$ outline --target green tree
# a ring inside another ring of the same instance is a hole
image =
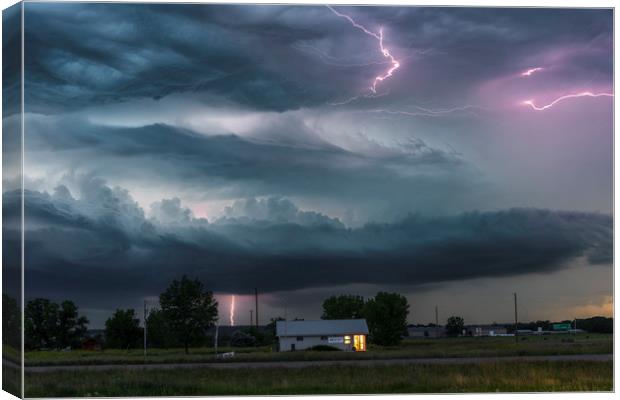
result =
[[[282,317],[278,316],[279,317],[271,318],[269,323],[267,324],[265,329],[267,334],[268,335],[274,338],[275,338],[277,333],[276,330],[276,326],[278,321],[282,321],[286,320]]]
[[[458,316],[452,316],[447,319],[446,327],[446,331],[449,336],[457,336],[461,334],[462,334],[464,327],[464,320],[462,317]]]
[[[28,302],[25,308],[25,318],[24,325],[25,331],[26,347],[31,349],[48,348],[56,348],[57,319],[58,317],[58,305],[47,299],[41,298],[37,298]]]
[[[57,344],[59,348],[74,347],[79,347],[81,338],[86,334],[89,321],[85,316],[78,316],[78,308],[72,301],[66,300],[62,302],[58,311],[57,328]]]
[[[613,333],[613,318],[599,316],[589,318],[576,320],[577,329],[582,329],[588,332],[595,333]],[[576,321],[572,321],[573,325]]]
[[[113,315],[105,323],[105,336],[106,346],[110,348],[119,348],[126,349],[138,347],[143,334],[143,330],[140,326],[140,321],[136,316],[134,308],[125,310],[121,309],[117,309]]]
[[[21,348],[21,312],[17,302],[14,298],[6,294],[2,294],[2,343],[15,348]]]
[[[323,313],[321,317],[323,319],[353,319],[362,318],[363,311],[365,302],[363,297],[355,295],[341,295],[337,296],[331,296],[323,302]]]
[[[163,310],[153,310],[149,312],[147,319],[147,339],[149,347],[166,348],[175,347],[181,345],[180,341],[176,340],[175,336],[171,329],[171,325],[164,314]]]
[[[190,279],[185,276],[180,280],[174,280],[165,292],[161,294],[159,299],[161,307],[166,319],[170,322],[172,331],[175,333],[185,348],[185,353],[188,354],[190,345],[197,340],[203,339],[207,330],[214,325],[218,315],[217,302],[214,298],[212,292],[205,289],[203,284],[197,279]]]
[[[66,300],[59,305],[47,299],[41,298],[30,300],[26,305],[25,310],[25,319],[24,323],[25,333],[26,347],[30,349],[47,348],[55,348],[76,347],[80,345],[80,340],[86,332],[89,321],[86,317],[80,316],[78,308],[73,302]]]
[[[399,344],[403,335],[407,328],[407,317],[409,313],[409,305],[405,297],[397,293],[378,292],[375,297],[367,301],[364,308],[363,315],[366,317],[370,333],[370,340],[377,344],[386,346]]]

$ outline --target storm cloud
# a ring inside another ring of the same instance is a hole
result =
[[[431,289],[437,297],[450,298],[458,286],[471,291],[481,282],[494,281],[494,292],[513,292],[512,284],[519,281],[525,298],[545,298],[547,316],[557,309],[584,309],[584,299],[612,296],[604,278],[613,263],[613,9],[492,8],[335,6],[338,13],[325,6],[89,3],[24,3],[24,171],[17,156],[21,137],[5,137],[3,187],[5,245],[17,246],[21,185],[25,184],[26,297],[71,298],[102,321],[111,309],[139,305],[183,274],[198,276],[219,295],[240,294],[239,307],[244,307],[243,296],[259,286],[272,312],[289,300],[297,316],[316,315],[323,295],[362,288],[365,296],[378,289],[406,293]],[[579,301],[542,289],[558,276],[564,281],[584,282]],[[6,102],[2,128],[17,131],[23,127],[18,110]],[[5,35],[4,49],[20,49],[18,28]],[[574,97],[541,110],[531,107],[583,92],[603,95]],[[2,72],[17,83],[20,69],[15,57]],[[384,76],[392,64],[381,48],[377,34],[399,65],[390,76]],[[3,98],[15,102],[18,85],[4,86]],[[368,30],[364,32],[337,13],[345,14]],[[466,298],[461,306],[480,310]],[[433,309],[426,304],[415,304],[416,309]],[[527,289],[528,278],[540,283]]]
[[[162,124],[133,127],[117,127],[94,124],[79,118],[56,118],[28,116],[29,134],[26,139],[28,156],[41,161],[47,160],[56,169],[46,168],[47,175],[56,172],[57,179],[72,170],[78,173],[93,173],[112,179],[118,178],[157,183],[163,181],[172,187],[195,192],[194,197],[234,199],[255,196],[295,196],[310,199],[323,198],[336,205],[346,204],[350,210],[367,210],[372,207],[391,211],[393,215],[424,209],[454,208],[457,202],[467,198],[475,198],[477,188],[484,186],[477,172],[452,150],[431,147],[422,140],[413,138],[396,146],[388,146],[359,135],[355,139],[358,145],[349,150],[325,141],[294,118],[284,118],[286,123],[269,124],[253,137],[230,134],[200,134],[191,130]],[[384,193],[399,191],[399,198],[385,198]],[[209,191],[191,189],[192,185],[208,187]],[[437,202],[448,193],[453,200]]]
[[[27,287],[33,291],[78,296],[112,290],[119,296],[135,295],[135,290],[143,290],[145,295],[161,290],[168,281],[183,274],[199,276],[214,290],[248,292],[258,285],[265,291],[277,291],[345,284],[415,285],[467,279],[552,272],[563,267],[570,260],[585,256],[592,264],[611,263],[612,217],[599,214],[528,209],[515,209],[497,212],[472,212],[456,216],[434,218],[412,215],[396,223],[371,223],[358,228],[347,228],[337,220],[321,214],[300,210],[287,199],[249,199],[231,206],[228,217],[212,222],[195,218],[175,199],[163,200],[152,207],[154,215],[166,214],[166,218],[148,218],[124,188],[111,188],[94,176],[83,176],[79,183],[79,197],[74,197],[65,186],[59,186],[54,193],[27,192],[25,199],[29,266],[26,275]],[[19,200],[17,193],[5,193],[3,201],[8,205]],[[59,288],[49,282],[61,278],[64,283]]]
[[[281,111],[321,105],[361,94],[365,85],[385,67],[376,43],[322,6],[222,5],[46,4],[26,4],[26,56],[28,73],[26,101],[31,111],[46,113],[145,97],[159,99],[174,93],[191,93],[217,96],[254,109]],[[399,7],[346,7],[347,11],[376,32],[382,27],[394,53],[418,73],[406,81],[385,87],[391,94],[386,105],[409,97],[412,90],[424,94],[425,102],[437,103],[443,95],[456,92],[466,97],[482,82],[529,67],[532,58],[558,48],[573,48],[569,70],[560,71],[564,78],[578,79],[579,71],[588,73],[589,79],[606,80],[612,69],[611,58],[603,61],[591,52],[610,52],[612,15],[604,10],[474,9]]]

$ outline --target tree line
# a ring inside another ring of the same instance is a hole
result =
[[[372,298],[366,299],[358,295],[341,295],[328,297],[323,303],[322,319],[351,319],[366,318],[369,330],[369,340],[373,343],[385,346],[398,345],[407,331],[407,319],[409,312],[409,306],[407,298],[397,293],[379,292]]]
[[[516,330],[526,330],[537,331],[539,327],[544,331],[553,331],[553,324],[565,324],[577,329],[592,333],[602,333],[609,334],[613,333],[613,318],[600,316],[588,317],[590,318],[581,319],[565,320],[554,322],[547,320],[541,320],[526,322],[518,322]],[[465,323],[463,318],[459,316],[452,316],[447,319],[445,327],[445,331],[448,336],[457,336],[462,335],[465,330]],[[494,322],[490,326],[504,327],[508,333],[514,333],[515,329],[515,325],[511,323],[503,324],[498,324]],[[435,323],[430,323],[425,325],[417,325],[415,326],[436,327]]]
[[[159,297],[160,309],[152,310],[147,317],[147,333],[151,347],[183,347],[188,354],[190,347],[201,343],[204,339],[206,331],[214,325],[218,316],[217,303],[211,291],[206,290],[201,281],[184,276],[180,279],[173,281],[170,285]],[[25,308],[25,344],[27,349],[59,349],[80,347],[87,330],[88,318],[78,315],[78,308],[73,302],[66,300],[59,304],[43,298],[29,300]],[[134,309],[117,309],[111,317],[106,320],[103,341],[106,347],[126,349],[141,347],[144,330],[140,325],[140,320]]]
[[[206,289],[201,281],[184,276],[180,279],[174,280],[159,297],[159,308],[150,310],[146,320],[148,346],[159,348],[183,348],[187,354],[190,347],[212,345],[212,338],[207,333],[214,326],[218,316],[217,303],[212,292]],[[398,345],[407,332],[407,321],[409,306],[407,299],[398,293],[379,292],[374,297],[367,299],[357,295],[346,294],[329,297],[322,302],[322,319],[366,319],[369,329],[369,341],[375,344],[386,346]],[[70,300],[55,303],[42,297],[28,301],[25,307],[24,333],[26,350],[79,348],[87,333],[88,319],[79,313],[78,307]],[[106,320],[104,333],[96,340],[107,348],[131,349],[143,346],[144,329],[135,309],[118,309]],[[275,322],[284,318],[272,318],[270,323],[262,329],[251,327],[237,330],[229,337],[220,337],[232,346],[271,345],[276,339]],[[20,341],[20,309],[17,302],[10,296],[3,294],[3,343],[18,348]],[[594,317],[577,321],[577,326],[589,332],[613,333],[613,318]],[[464,328],[464,319],[458,316],[453,316],[447,319],[445,329],[449,336],[461,335]],[[539,326],[546,330],[550,329],[551,324],[548,320],[519,324],[519,329],[534,329]]]

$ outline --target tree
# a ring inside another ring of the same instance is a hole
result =
[[[613,333],[613,318],[604,317],[600,316],[590,317],[592,318],[581,319],[576,321],[577,327],[578,329],[582,329],[588,332],[595,333]]]
[[[170,322],[172,331],[176,334],[181,342],[184,346],[186,355],[188,354],[190,344],[195,341],[203,338],[208,328],[214,325],[218,315],[217,305],[212,292],[205,290],[204,285],[197,279],[190,279],[185,276],[180,280],[174,280],[165,292],[161,294],[159,299],[161,307],[166,319]]]
[[[257,342],[256,337],[249,333],[245,332],[241,330],[236,330],[232,335],[230,341],[230,345],[233,347],[246,347],[255,346]]]
[[[26,347],[31,349],[44,348],[54,348],[77,347],[81,339],[86,332],[89,321],[86,317],[80,317],[78,314],[78,308],[73,302],[66,300],[59,305],[47,299],[41,298],[37,298],[28,302],[25,308],[25,331]]]
[[[105,323],[105,334],[106,346],[112,348],[120,348],[127,349],[139,346],[143,334],[143,330],[140,326],[140,321],[136,316],[134,309],[126,309],[128,310],[117,309],[113,315]]]
[[[321,317],[323,319],[353,319],[362,318],[362,315],[364,307],[364,298],[356,295],[342,295],[338,296],[331,296],[323,302],[323,313]]]
[[[396,293],[379,292],[375,297],[367,301],[364,308],[363,313],[367,320],[370,333],[370,340],[377,344],[386,346],[399,344],[407,327],[407,317],[409,313],[409,305],[405,297]]]
[[[28,302],[25,309],[25,319],[24,323],[25,327],[26,345],[30,349],[47,348],[56,348],[56,339],[55,335],[57,331],[56,327],[58,311],[58,305],[47,299],[42,298],[38,298]]]
[[[162,310],[153,310],[149,312],[147,319],[147,337],[148,345],[152,347],[165,348],[180,346],[180,342],[176,339],[174,334],[171,330],[171,324],[166,318]]]
[[[452,316],[447,319],[446,327],[446,331],[449,336],[457,336],[461,334],[462,334],[464,327],[464,320],[462,317],[458,316]]]
[[[277,329],[276,328],[277,321],[284,321],[284,318],[277,316],[279,317],[271,318],[269,323],[265,326],[263,344],[268,345],[269,345],[273,344],[276,340]]]
[[[2,343],[15,348],[21,348],[21,311],[16,299],[6,294],[2,294]]]
[[[279,317],[271,318],[269,324],[266,325],[265,329],[268,335],[274,338],[275,338],[277,333],[276,330],[277,323],[278,321],[282,321],[286,320],[282,317],[278,316]]]
[[[89,322],[86,317],[78,315],[78,308],[72,301],[66,300],[62,302],[58,311],[58,322],[57,344],[60,348],[73,347],[78,347],[80,344],[80,339],[87,333],[87,325]]]

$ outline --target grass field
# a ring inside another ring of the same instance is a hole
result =
[[[147,363],[160,363],[254,361],[328,360],[363,359],[427,358],[440,357],[474,357],[528,355],[593,354],[609,354],[613,352],[613,335],[581,334],[576,336],[568,335],[528,336],[516,343],[513,337],[499,337],[424,339],[407,339],[398,347],[380,347],[371,345],[366,353],[302,351],[278,353],[267,347],[237,348],[220,348],[220,352],[235,351],[235,357],[227,360],[216,360],[212,348],[192,348],[189,355],[185,355],[182,349],[148,349]],[[142,349],[126,350],[109,350],[100,351],[40,351],[26,352],[26,365],[107,364],[139,364],[145,361]]]
[[[14,395],[15,396],[20,397],[21,389],[21,374],[20,369],[12,367],[13,366],[3,365],[2,368],[2,389]]]
[[[26,397],[116,396],[227,395],[339,394],[388,393],[447,393],[470,392],[537,392],[560,391],[611,391],[613,387],[613,362],[531,362],[491,363],[464,365],[404,365],[382,366],[328,366],[293,369],[280,368],[250,369],[228,369],[150,370],[70,371],[43,373],[31,373],[26,375]]]

